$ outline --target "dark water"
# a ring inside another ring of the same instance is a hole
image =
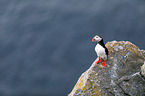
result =
[[[77,80],[81,73],[88,69],[91,64],[95,59],[97,57],[94,50],[95,43],[92,43],[91,40],[94,35],[98,34],[104,37],[105,42],[116,40],[126,40],[130,41],[135,44],[141,49],[145,49],[145,0],[79,0],[11,0],[0,0],[0,96],[62,96],[66,96],[72,89]]]

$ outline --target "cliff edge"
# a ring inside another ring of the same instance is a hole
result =
[[[108,61],[107,59],[106,65],[108,66],[104,67],[100,64],[102,63],[96,64],[95,62],[97,61],[95,60],[89,69],[80,76],[80,77],[69,96],[145,96],[145,66],[144,62],[145,58],[145,51],[143,50],[141,50],[136,46],[130,42],[126,41],[122,41],[116,42],[118,41],[107,42],[106,47],[108,48],[109,52]]]

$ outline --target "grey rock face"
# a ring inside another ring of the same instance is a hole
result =
[[[77,83],[70,94],[69,95],[69,96],[82,95],[89,96],[87,95],[100,96],[141,96],[145,96],[145,79],[143,78],[144,72],[144,71],[141,72],[141,65],[143,70],[144,69],[144,66],[142,66],[144,61],[145,57],[143,50],[141,50],[136,46],[130,42],[120,41],[121,42],[113,41],[107,43],[106,46],[109,50],[109,56],[107,62],[107,66],[105,67],[102,66],[100,62],[100,64],[96,64],[96,59],[90,68],[85,72],[82,74]]]
[[[144,63],[141,67],[141,73],[144,79],[145,77],[145,61]]]

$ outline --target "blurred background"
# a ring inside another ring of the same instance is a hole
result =
[[[11,0],[0,0],[0,96],[67,96],[71,91],[73,87],[77,81],[80,75],[90,67],[92,63],[97,57],[97,56],[94,50],[96,43],[92,43],[91,39],[97,34],[101,35],[104,39],[105,43],[109,41],[115,40],[119,41],[120,40],[130,41],[136,45],[141,49],[145,49],[145,0]]]

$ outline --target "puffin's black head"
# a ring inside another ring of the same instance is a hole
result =
[[[96,36],[92,38],[92,42],[99,42],[104,39],[100,36],[98,35],[96,35]]]

